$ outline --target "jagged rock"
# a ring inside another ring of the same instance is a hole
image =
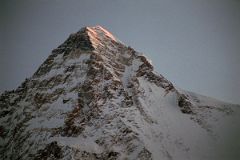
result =
[[[40,160],[55,159],[59,159],[63,158],[63,154],[61,149],[58,145],[56,141],[53,142],[49,143],[51,144],[47,144],[45,148],[41,150],[40,149],[35,157],[34,155],[34,160]]]
[[[188,114],[192,114],[193,112],[191,108],[192,106],[191,102],[190,102],[184,94],[181,94],[178,99],[178,104],[181,109],[182,112]]]

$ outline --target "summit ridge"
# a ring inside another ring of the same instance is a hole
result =
[[[86,29],[90,32],[89,34],[96,38],[101,38],[99,39],[106,37],[111,39],[112,40],[117,41],[117,39],[111,34],[113,33],[111,33],[99,25],[92,27],[86,27]]]

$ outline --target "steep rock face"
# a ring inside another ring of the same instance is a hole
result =
[[[227,133],[222,133],[225,131],[224,126],[231,124],[230,129],[235,137],[239,131],[239,118],[240,112],[239,107],[214,100],[184,91],[178,90],[166,79],[161,75],[155,72],[150,62],[140,53],[118,41],[112,34],[100,26],[86,27],[69,37],[64,43],[54,50],[48,58],[30,78],[25,80],[16,90],[3,93],[0,98],[0,147],[1,159],[203,159],[235,157],[240,155],[236,151],[240,143],[232,144]],[[230,149],[224,150],[230,145]]]

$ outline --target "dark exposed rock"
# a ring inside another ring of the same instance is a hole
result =
[[[80,49],[84,51],[90,51],[94,49],[91,42],[89,37],[87,33],[87,28],[84,28],[82,29],[78,32],[74,34],[71,34],[67,40],[61,45],[57,48],[64,48],[64,56],[68,55],[71,50],[76,48]]]
[[[83,152],[76,153],[78,154],[76,155],[81,157],[81,160],[117,160],[119,156],[119,153],[114,151],[108,151],[101,153],[93,153],[85,151],[81,151]]]
[[[0,126],[0,137],[4,138],[4,133],[5,131],[3,126]]]
[[[192,104],[191,103],[184,94],[180,94],[179,98],[178,99],[178,105],[180,108],[182,112],[183,113],[188,114],[192,114],[193,112],[191,108]]]
[[[36,107],[40,108],[43,104],[52,102],[52,101],[56,100],[59,96],[65,92],[64,88],[59,88],[55,89],[52,93],[36,93],[33,98],[33,103]]]
[[[163,77],[155,74],[156,73],[148,72],[147,72],[145,76],[150,82],[154,83],[158,86],[163,88],[167,90],[165,91],[169,91],[174,90],[174,87],[172,83],[167,80]]]
[[[140,160],[152,160],[152,157],[151,152],[149,152],[146,148],[142,148],[144,149],[139,153],[138,158]]]
[[[14,110],[12,109],[10,110],[5,110],[1,111],[0,116],[0,118],[7,116],[7,115],[12,113]]]
[[[64,72],[67,73],[68,72],[72,72],[75,68],[77,66],[73,65],[70,65],[72,66],[67,67]]]
[[[34,97],[34,101],[36,104],[36,105],[40,106],[45,103],[48,102],[48,96],[47,98],[46,94],[44,94],[36,93]]]
[[[44,62],[34,74],[33,77],[36,77],[41,76],[48,73],[52,68],[54,65],[54,61],[53,61],[55,56],[57,55],[55,54],[51,54]]]
[[[38,151],[38,153],[34,156],[34,160],[40,160],[55,159],[61,159],[63,156],[62,150],[60,146],[58,145],[56,141],[55,141],[53,142],[52,142],[46,145],[47,146],[43,149]]]
[[[63,102],[64,104],[70,101],[70,99],[63,99]]]

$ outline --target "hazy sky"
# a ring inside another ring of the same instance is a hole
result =
[[[145,54],[148,58],[152,60],[156,70],[172,82],[178,87],[220,99],[226,101],[240,104],[240,0],[64,0],[0,0],[0,86],[0,90],[13,89],[17,87],[26,77],[30,77],[51,52],[51,50],[59,45],[72,33],[77,31],[84,26],[89,26],[100,25],[106,28],[122,41],[126,44]]]

